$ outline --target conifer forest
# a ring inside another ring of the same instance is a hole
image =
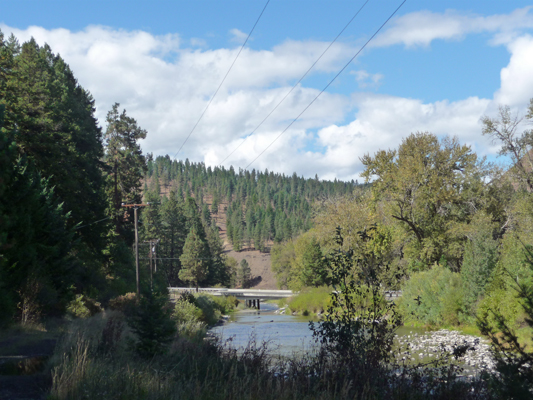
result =
[[[15,327],[46,327],[49,321],[62,321],[62,337],[44,373],[54,382],[45,387],[50,399],[99,398],[169,399],[174,398],[437,398],[518,399],[533,395],[533,131],[518,129],[517,119],[506,105],[481,120],[482,132],[501,148],[500,155],[510,161],[505,165],[487,161],[455,137],[439,137],[430,132],[407,132],[399,147],[363,156],[364,171],[358,181],[325,180],[275,172],[229,168],[143,152],[139,141],[150,135],[120,104],[114,103],[101,127],[95,116],[95,99],[77,81],[75,73],[53,49],[32,39],[23,43],[0,34],[0,328],[6,332]],[[262,347],[251,347],[242,355],[204,340],[207,329],[236,308],[236,299],[223,301],[194,293],[198,287],[253,288],[252,265],[227,255],[256,250],[269,258],[278,289],[289,289],[301,294],[324,293],[324,302],[316,306],[292,304],[292,312],[323,315],[312,332],[324,346],[317,356],[274,366]],[[468,381],[454,373],[452,357],[438,365],[415,366],[393,360],[395,330],[401,325],[438,329],[462,329],[491,341],[497,374],[480,374]],[[93,361],[85,365],[72,339],[94,328],[98,332],[83,344]],[[137,204],[140,296],[136,294],[135,213]],[[169,302],[168,287],[189,287],[191,292]],[[403,293],[397,303],[384,300],[386,291]],[[524,113],[524,122],[533,123],[533,99]],[[181,365],[196,364],[197,376]],[[211,377],[214,390],[209,392],[206,375]],[[86,396],[75,382],[86,384]],[[114,384],[97,370],[114,377]]]

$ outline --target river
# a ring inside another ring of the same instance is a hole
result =
[[[226,344],[238,350],[246,347],[253,339],[258,346],[267,341],[271,354],[275,355],[288,356],[302,354],[318,347],[308,326],[313,317],[295,316],[276,312],[277,305],[266,303],[261,305],[261,311],[247,309],[234,313],[228,322],[209,331],[213,334],[219,336]],[[428,361],[436,356],[445,349],[449,352],[453,352],[454,346],[467,344],[469,348],[462,362],[470,374],[483,369],[494,369],[494,362],[490,353],[488,342],[484,339],[462,334],[456,331],[442,330],[429,332],[424,329],[402,326],[397,331],[397,345],[404,349],[409,349],[409,356],[398,353],[401,358],[409,357],[413,362],[420,361]]]
[[[313,349],[316,344],[309,326],[309,321],[316,321],[316,318],[276,313],[277,305],[266,303],[261,305],[262,310],[246,310],[234,313],[226,324],[212,328],[210,332],[218,336],[225,342],[238,349],[246,347],[252,337],[258,345],[267,341],[269,347],[274,354],[288,355],[302,352]],[[416,328],[400,327],[397,335],[424,334],[425,330]]]

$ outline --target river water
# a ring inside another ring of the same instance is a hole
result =
[[[213,328],[210,332],[220,337],[222,341],[237,349],[246,347],[252,338],[258,345],[267,341],[269,349],[275,354],[286,355],[296,354],[311,350],[317,346],[309,326],[309,322],[314,321],[312,317],[297,316],[276,313],[277,305],[266,303],[261,305],[262,310],[247,310],[236,312],[226,324]],[[401,336],[415,333],[422,334],[426,331],[422,329],[402,327],[396,332]]]

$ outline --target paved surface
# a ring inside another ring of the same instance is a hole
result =
[[[233,296],[240,300],[251,299],[265,299],[263,300],[278,299],[291,297],[298,293],[290,290],[277,290],[255,289],[238,289],[216,288],[199,288],[198,292],[211,294],[217,296]],[[177,287],[171,287],[169,290],[171,297],[176,296],[183,292],[195,292],[195,288]]]

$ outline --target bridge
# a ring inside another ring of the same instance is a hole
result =
[[[205,293],[216,296],[232,296],[240,300],[244,300],[246,305],[249,307],[260,309],[260,305],[261,301],[269,300],[273,300],[291,297],[298,293],[290,290],[276,290],[254,289],[239,289],[217,288],[198,288],[198,293]],[[171,300],[172,300],[178,297],[180,293],[187,292],[195,292],[196,288],[176,287],[169,287],[169,292]]]
[[[259,309],[261,301],[270,300],[274,300],[291,297],[299,293],[288,290],[242,289],[214,288],[198,288],[198,293],[205,293],[216,296],[233,296],[240,300],[244,300],[247,306]],[[176,299],[180,293],[187,292],[195,292],[196,288],[180,287],[170,287],[168,288],[171,300]],[[387,300],[393,300],[401,296],[401,291],[385,291],[385,296]]]

